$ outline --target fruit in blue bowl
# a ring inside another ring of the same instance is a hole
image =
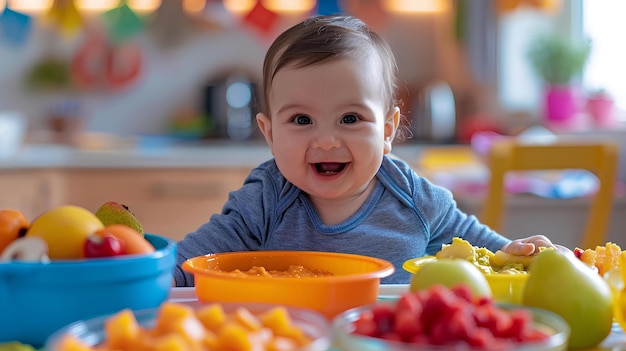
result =
[[[152,234],[145,234],[145,237],[156,250],[150,253],[100,258],[62,260],[51,260],[47,262],[28,262],[14,261],[0,263],[0,342],[17,341],[39,347],[43,345],[49,335],[69,323],[119,311],[124,308],[141,309],[157,307],[168,297],[173,282],[173,271],[176,261],[176,243],[168,238]]]

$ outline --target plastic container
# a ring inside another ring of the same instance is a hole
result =
[[[522,299],[523,289],[529,276],[528,273],[519,274],[503,273],[496,273],[494,274],[485,274],[485,277],[491,289],[494,300],[501,303],[521,304]],[[411,259],[404,262],[403,269],[413,274],[417,272],[422,264],[437,259],[433,256],[426,256],[424,257]]]
[[[384,339],[352,334],[354,328],[352,323],[357,320],[363,312],[370,310],[373,306],[364,306],[346,311],[335,318],[332,323],[334,346],[343,351],[409,351],[413,350],[428,351],[484,351],[484,349],[471,348],[467,344],[447,345],[418,346],[407,343],[389,341]],[[527,343],[519,343],[508,349],[499,351],[566,351],[570,330],[569,325],[557,314],[541,309],[511,305],[500,305],[504,309],[521,308],[530,310],[534,321],[533,326],[542,328],[550,333],[550,337],[546,341]]]
[[[381,278],[391,275],[394,271],[393,265],[389,262],[381,259],[359,255],[325,252],[299,251],[247,251],[212,254],[189,259],[183,265],[184,270],[194,275],[196,295],[200,301],[211,302],[249,302],[281,304],[312,309],[321,313],[330,319],[342,311],[359,306],[374,303],[377,299]],[[239,276],[228,273],[236,269],[246,271],[255,266],[261,266],[268,270],[286,270],[290,265],[301,265],[309,269],[320,269],[331,272],[334,276],[302,277],[273,277]]]
[[[18,262],[0,263],[0,342],[17,341],[38,347],[43,345],[47,337],[55,331],[68,324],[79,320],[116,312],[124,308],[141,309],[156,307],[166,300],[173,283],[173,271],[176,261],[176,245],[174,241],[157,235],[145,234],[147,238],[157,250],[147,255],[130,255],[111,258],[55,261],[48,263],[36,263]]]
[[[27,130],[27,123],[26,118],[17,112],[4,111],[0,111],[0,160],[13,158],[19,154],[23,146]]]
[[[327,319],[320,314],[314,311],[299,308],[287,307],[291,321],[309,337],[313,341],[301,350],[304,351],[325,351],[329,349],[332,335],[330,324]],[[58,345],[64,337],[70,335],[82,341],[89,346],[95,346],[103,342],[105,334],[104,324],[112,315],[105,315],[88,320],[75,322],[55,332],[47,341],[45,347],[45,351],[58,351]],[[254,304],[220,303],[227,314],[233,313],[238,307],[244,307],[254,314],[257,315],[270,309],[277,307],[277,305],[269,304]],[[152,308],[136,311],[134,311],[135,316],[140,325],[144,327],[153,327],[159,308]],[[196,301],[182,303],[196,308],[203,304]]]

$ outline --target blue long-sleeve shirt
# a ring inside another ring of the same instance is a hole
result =
[[[458,209],[450,191],[434,184],[414,172],[405,162],[385,156],[376,177],[378,181],[368,198],[360,209],[346,220],[336,225],[325,225],[306,194],[283,177],[272,158],[251,171],[241,188],[230,193],[221,213],[213,215],[210,220],[178,242],[178,260],[174,275],[178,286],[193,286],[193,277],[180,268],[186,259],[211,253],[258,250],[295,250],[340,252],[364,255],[381,258],[390,261],[395,267],[395,273],[381,280],[385,284],[410,282],[410,274],[402,269],[402,264],[408,259],[434,254],[441,249],[442,244],[449,244],[453,237],[461,237],[475,245],[495,251],[510,241],[479,222],[475,216],[468,215]]]

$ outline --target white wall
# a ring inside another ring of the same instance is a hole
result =
[[[255,77],[260,81],[263,57],[274,36],[301,19],[283,17],[275,27],[275,34],[264,37],[246,26],[229,26],[222,30],[202,29],[173,50],[163,52],[156,46],[147,32],[136,38],[142,49],[145,61],[142,76],[132,86],[117,92],[91,92],[80,96],[82,114],[86,119],[85,130],[121,134],[156,134],[164,132],[173,111],[194,104],[200,87],[225,71],[241,70]],[[389,16],[377,30],[389,42],[397,57],[402,83],[409,90],[406,95],[410,98],[427,82],[438,77],[448,80],[454,89],[469,89],[470,83],[466,76],[459,45],[453,38],[451,14],[444,16],[423,15]],[[15,48],[0,45],[0,110],[18,110],[30,119],[31,128],[44,128],[49,105],[62,94],[35,95],[23,89],[24,76],[36,62],[50,52],[69,58],[83,37],[60,38],[38,22],[25,45]]]

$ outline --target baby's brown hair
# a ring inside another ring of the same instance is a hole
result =
[[[288,65],[293,65],[300,68],[332,61],[348,57],[352,55],[377,55],[379,59],[374,61],[381,63],[380,71],[383,76],[381,91],[386,111],[397,105],[397,64],[392,51],[386,42],[378,35],[370,30],[364,22],[354,17],[343,15],[332,15],[328,16],[317,16],[311,17],[285,31],[275,40],[266,53],[263,69],[263,84],[264,108],[271,119],[268,94],[274,77],[279,70]]]

